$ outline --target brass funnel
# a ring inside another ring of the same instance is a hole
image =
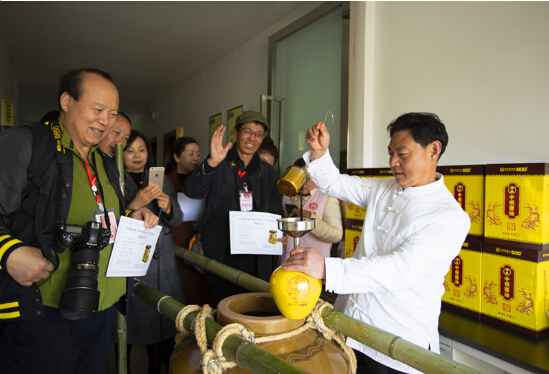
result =
[[[303,217],[302,219],[298,217],[290,217],[278,219],[278,228],[286,234],[294,238],[294,248],[299,247],[300,238],[307,233],[315,228],[315,219],[313,218]]]

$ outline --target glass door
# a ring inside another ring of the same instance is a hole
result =
[[[271,36],[269,96],[278,100],[272,100],[269,114],[273,125],[271,135],[278,145],[280,154],[279,169],[281,173],[292,163],[301,152],[306,152],[309,148],[306,144],[305,135],[307,129],[317,122],[325,121],[330,134],[330,152],[334,162],[344,170],[346,163],[347,106],[348,46],[348,3],[328,3],[306,17],[277,35]],[[331,115],[325,116],[328,111],[333,114],[333,124]],[[282,110],[278,109],[283,102]]]

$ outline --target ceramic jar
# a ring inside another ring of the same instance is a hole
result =
[[[254,332],[256,338],[263,336],[281,334],[296,330],[304,324],[305,320],[291,320],[282,316],[276,306],[270,293],[248,293],[231,296],[221,301],[218,306],[217,322],[222,325],[233,323],[239,323]],[[259,343],[260,347],[311,373],[348,373],[348,363],[345,354],[338,344],[327,340],[315,329],[308,329],[303,332],[290,338],[271,342]],[[176,346],[170,360],[170,374],[201,373],[200,363],[202,355],[196,343],[194,336],[189,335]],[[238,367],[226,371],[226,373],[249,373],[245,370]]]

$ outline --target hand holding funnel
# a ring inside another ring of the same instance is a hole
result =
[[[274,300],[279,310],[286,318],[293,319],[300,319],[304,318],[309,314],[316,304],[320,295],[322,287],[322,281],[301,272],[295,271],[287,271],[280,267],[272,273],[270,280],[270,290]],[[311,218],[305,218],[291,217],[287,218],[278,219],[278,228],[286,234],[293,238],[294,242],[294,248],[298,247],[300,238],[315,227],[315,219]]]

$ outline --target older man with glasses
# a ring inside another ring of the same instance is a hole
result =
[[[278,179],[278,172],[269,164],[261,159],[257,152],[269,128],[266,118],[263,114],[255,111],[245,111],[237,118],[234,130],[235,142],[222,145],[226,129],[222,126],[215,131],[212,137],[210,154],[187,179],[182,189],[187,196],[197,199],[206,199],[205,210],[198,229],[202,242],[204,255],[215,260],[268,281],[272,272],[275,259],[268,255],[234,255],[230,253],[229,220],[229,211],[247,211],[250,201],[243,198],[242,192],[252,193],[251,210],[282,215],[282,197],[276,186]],[[210,305],[217,305],[223,298],[248,291],[213,274],[206,274],[206,280]]]

